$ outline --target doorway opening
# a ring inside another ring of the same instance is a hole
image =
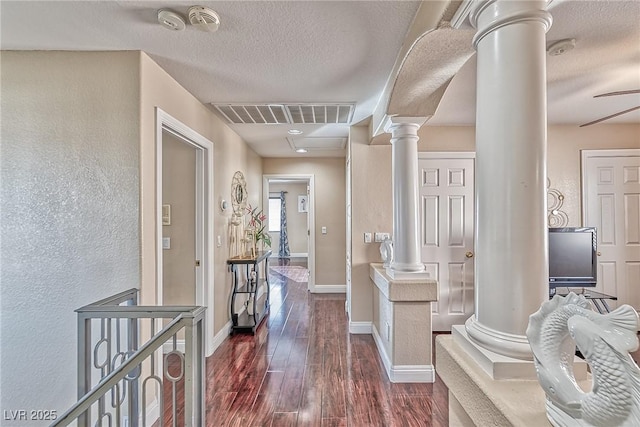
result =
[[[271,248],[273,252],[271,265],[290,275],[295,275],[299,281],[304,279],[306,274],[307,289],[313,292],[315,288],[314,211],[314,175],[263,175],[263,206],[269,222],[269,231],[271,238]]]
[[[212,142],[160,109],[156,108],[156,258],[157,305],[193,304],[206,307],[206,325],[213,326],[214,310],[213,268],[214,264],[213,225],[209,220],[214,209],[213,159],[214,151]],[[211,355],[215,349],[214,328],[207,328],[205,343],[206,354]]]

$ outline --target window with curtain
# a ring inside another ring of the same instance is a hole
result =
[[[268,225],[269,232],[280,232],[281,216],[281,201],[280,197],[274,198],[269,198],[268,218],[269,226]]]

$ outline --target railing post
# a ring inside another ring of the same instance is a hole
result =
[[[197,353],[195,348],[194,333],[194,318],[186,319],[183,324],[185,328],[185,337],[184,380],[184,407],[185,427],[192,427],[196,421],[194,415],[194,411],[197,406],[196,402],[194,402],[195,395],[196,397],[194,375],[194,358]]]
[[[91,352],[90,348],[91,340],[91,319],[87,317],[82,313],[78,313],[78,330],[77,365],[78,379],[77,396],[79,400],[89,392],[91,388]],[[88,427],[90,424],[90,411],[88,410],[80,415],[77,423],[78,427]]]
[[[195,401],[197,405],[196,420],[196,426],[205,426],[205,392],[206,388],[205,383],[206,370],[205,355],[205,328],[204,315],[198,318],[196,325],[196,337],[197,351],[195,354],[197,367],[195,380],[196,386],[196,390]]]
[[[136,378],[128,381],[129,383],[130,390],[128,402],[129,424],[132,427],[138,427],[139,423],[139,376],[136,374]],[[128,351],[132,354],[136,352],[138,348],[138,319],[134,318],[128,320]],[[137,293],[134,297],[128,301],[128,305],[135,306],[137,305]],[[141,364],[138,369],[142,369]]]

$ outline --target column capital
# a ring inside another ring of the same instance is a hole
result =
[[[394,131],[401,128],[405,129],[409,129],[414,128],[413,134],[417,136],[417,130],[427,121],[429,117],[415,117],[395,116],[391,116],[386,119],[384,126],[384,130],[386,133],[390,133],[394,136]]]
[[[552,17],[550,13],[546,11],[547,1],[543,0],[512,1],[510,0],[476,0],[471,8],[469,15],[469,21],[472,26],[478,30],[472,41],[474,48],[477,49],[478,44],[485,36],[498,29],[516,23],[530,21],[535,21],[543,24],[545,33],[549,30],[552,24]]]

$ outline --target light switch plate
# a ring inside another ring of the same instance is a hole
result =
[[[164,250],[170,249],[170,241],[171,241],[170,237],[163,237],[162,240],[162,246]]]
[[[372,233],[364,233],[364,243],[371,243],[372,241]]]
[[[328,227],[324,226],[320,228],[322,229],[321,230],[322,234],[327,234],[327,228]]]

